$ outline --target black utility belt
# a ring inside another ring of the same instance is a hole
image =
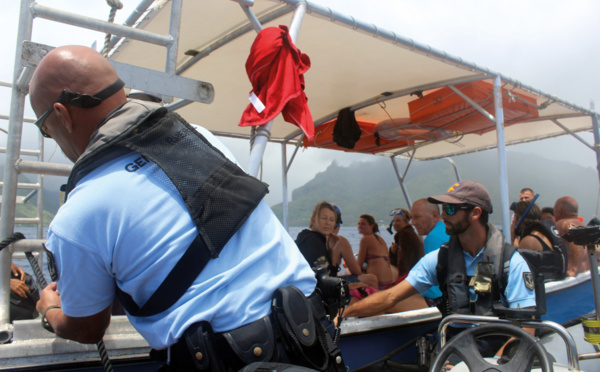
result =
[[[258,362],[269,361],[278,357],[276,348],[277,342],[275,331],[269,315],[248,324],[227,332],[215,333],[209,322],[203,321],[192,324],[184,333],[180,340],[169,348],[168,364],[189,369],[203,371],[223,371],[231,368],[232,363],[240,368],[247,364]]]
[[[169,365],[200,371],[215,371],[238,370],[246,365],[257,362],[281,362],[304,366],[322,371],[327,370],[331,360],[327,338],[327,332],[319,320],[325,318],[325,311],[319,295],[315,293],[307,298],[296,286],[277,289],[273,297],[271,314],[245,325],[230,331],[215,333],[209,323],[205,321],[195,323],[188,328],[178,342],[169,348]]]

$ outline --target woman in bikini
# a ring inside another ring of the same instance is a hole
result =
[[[379,229],[373,217],[367,214],[360,215],[358,223],[358,232],[363,235],[360,242],[359,251],[357,260],[361,268],[366,261],[367,265],[366,272],[369,274],[373,274],[378,277],[379,290],[386,289],[394,285],[393,275],[389,259],[387,245],[385,241],[378,235]]]

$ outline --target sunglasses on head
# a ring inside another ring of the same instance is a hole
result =
[[[442,204],[442,209],[447,215],[452,216],[459,210],[467,210],[475,208],[474,206],[466,204]]]
[[[70,104],[76,107],[87,109],[88,108],[92,108],[98,106],[105,99],[111,96],[124,87],[124,83],[121,79],[117,79],[114,83],[96,94],[92,96],[87,94],[83,94],[74,92],[70,92],[65,89],[63,89],[57,100],[51,105],[49,109],[42,114],[34,123],[38,128],[43,136],[46,138],[51,138],[44,123],[48,116],[54,111],[54,103],[61,103]]]

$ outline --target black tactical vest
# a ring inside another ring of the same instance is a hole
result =
[[[480,292],[476,290],[477,296],[476,301],[471,302],[469,293],[472,277],[466,275],[466,269],[463,254],[463,250],[455,236],[451,237],[450,241],[441,246],[438,255],[438,262],[436,269],[440,289],[442,293],[442,298],[438,307],[444,316],[451,314],[460,314],[493,315],[493,302],[498,302],[507,284],[510,259],[515,250],[515,246],[505,243],[499,231],[492,225],[488,225],[488,238],[481,263],[489,265],[490,270],[488,290]]]
[[[68,181],[67,194],[76,186],[77,182],[98,166],[118,157],[130,150],[136,152],[157,164],[167,175],[179,191],[198,230],[198,236],[151,298],[141,307],[133,301],[130,295],[117,288],[117,296],[129,313],[135,316],[148,316],[157,314],[167,309],[178,300],[194,281],[209,260],[218,256],[224,246],[242,225],[267,193],[268,189],[267,185],[249,175],[228,159],[180,116],[163,108],[150,111],[135,124],[127,125],[125,130],[117,133],[104,135],[102,144],[83,157],[75,164]]]

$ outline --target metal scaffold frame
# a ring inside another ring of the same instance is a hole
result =
[[[11,330],[9,309],[11,261],[13,252],[38,252],[42,250],[43,224],[43,176],[48,174],[53,175],[68,176],[72,167],[68,165],[44,163],[43,138],[39,139],[40,151],[21,151],[23,122],[34,122],[24,118],[25,100],[28,93],[29,81],[38,62],[51,47],[30,43],[34,18],[41,18],[97,31],[110,33],[115,38],[126,37],[166,47],[167,53],[164,73],[154,72],[148,81],[133,83],[137,78],[148,77],[148,71],[130,65],[120,64],[115,67],[128,87],[148,87],[157,80],[178,79],[186,93],[184,98],[202,102],[212,100],[212,85],[181,78],[175,75],[176,61],[181,14],[182,0],[172,0],[171,11],[171,24],[168,35],[162,35],[136,29],[129,26],[135,23],[135,19],[128,19],[125,26],[73,14],[39,5],[32,0],[21,0],[20,19],[18,32],[12,84],[2,84],[11,86],[11,98],[10,113],[8,117],[8,134],[5,163],[0,225],[0,238],[4,240],[12,236],[16,223],[38,223],[38,239],[22,240],[11,244],[0,253],[0,299],[0,331],[3,332],[2,340],[11,341]],[[38,219],[15,219],[17,194],[18,188],[32,188],[38,192]],[[39,177],[36,185],[18,184],[18,176],[23,173],[35,174]],[[154,1],[143,1],[136,10],[138,18]],[[23,160],[20,154],[38,156],[36,161]],[[22,55],[25,50],[31,57],[24,63]]]

